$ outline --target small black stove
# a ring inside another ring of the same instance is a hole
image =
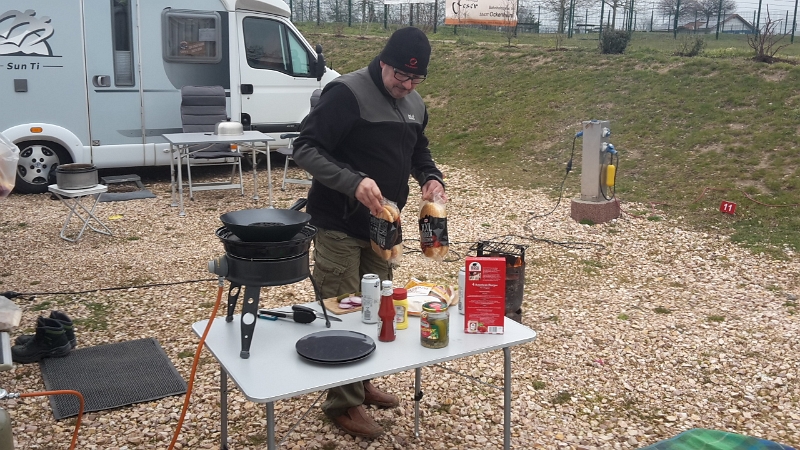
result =
[[[234,311],[243,285],[244,294],[241,318],[242,342],[240,358],[248,358],[258,312],[258,306],[261,287],[286,285],[298,282],[310,277],[309,262],[309,247],[318,229],[310,225],[306,225],[291,240],[278,242],[251,242],[243,241],[225,227],[217,228],[216,235],[223,243],[226,254],[208,262],[208,268],[210,272],[226,278],[230,283],[228,295],[226,322],[232,322]],[[327,319],[327,312],[312,280],[316,296],[322,306],[326,319],[326,326],[330,328],[330,323]]]

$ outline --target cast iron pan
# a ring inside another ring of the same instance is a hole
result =
[[[311,218],[309,214],[300,211],[307,203],[307,199],[300,199],[288,209],[250,209],[230,212],[222,215],[220,219],[227,229],[242,241],[247,242],[275,242],[288,241],[304,228]]]

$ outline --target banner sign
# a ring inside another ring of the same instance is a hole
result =
[[[455,25],[476,24],[498,26],[516,26],[517,20],[516,12],[517,8],[517,0],[446,0],[445,19],[444,23],[447,25]]]
[[[383,4],[387,5],[406,4],[431,4],[435,3],[435,0],[383,0]]]

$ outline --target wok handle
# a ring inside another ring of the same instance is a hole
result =
[[[305,207],[308,202],[309,201],[305,198],[301,198],[296,201],[293,205],[289,207],[289,209],[298,211]]]

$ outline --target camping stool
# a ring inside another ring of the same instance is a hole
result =
[[[97,205],[101,193],[107,192],[107,185],[98,184],[92,187],[81,189],[60,189],[57,184],[48,186],[48,190],[61,200],[61,201],[70,211],[67,216],[60,233],[60,237],[65,240],[72,242],[77,242],[82,236],[87,227],[91,228],[95,232],[107,235],[113,235],[110,229],[105,225],[95,216],[94,211]],[[66,235],[66,231],[73,216],[77,217],[83,224],[76,236],[72,239]],[[94,201],[89,200],[88,204],[92,205],[89,209],[83,204],[82,200],[87,197],[93,197]],[[93,220],[105,230],[102,230],[94,227],[89,221]]]

